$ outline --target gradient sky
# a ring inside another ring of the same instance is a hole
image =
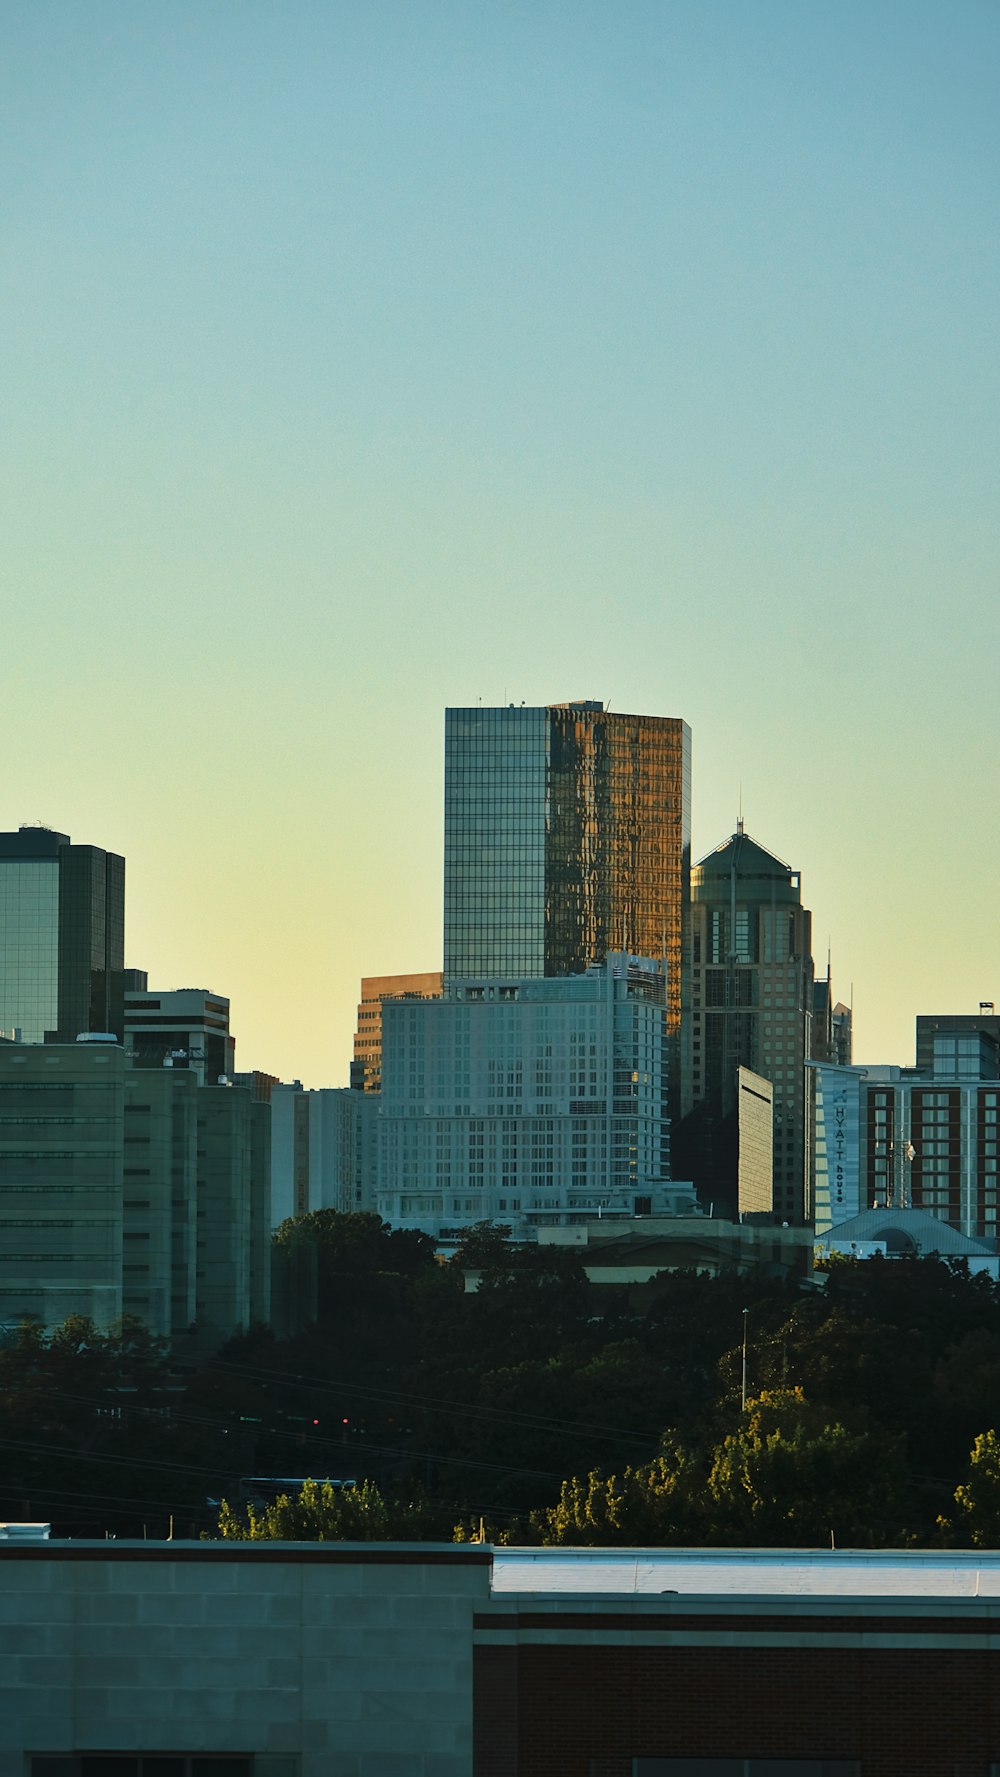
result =
[[[127,855],[127,960],[158,986],[205,985],[232,997],[238,1062],[317,1085],[346,1083],[359,976],[440,965],[443,707],[600,696],[615,709],[682,716],[693,725],[695,856],[732,831],[741,793],[747,830],[801,871],[820,963],[831,943],[836,993],[856,1003],[856,1060],[912,1061],[914,1015],[1000,1002],[996,756],[1000,8],[991,0],[616,0],[324,0],[8,0],[0,16],[3,626],[0,632],[0,828],[38,820]]]

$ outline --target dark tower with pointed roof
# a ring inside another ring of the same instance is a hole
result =
[[[774,1210],[784,1221],[801,1222],[810,1216],[811,1097],[803,1066],[809,1054],[814,981],[810,912],[802,906],[800,874],[745,833],[741,820],[735,833],[692,868],[689,952],[690,1010],[684,1052],[685,1107],[695,1136],[689,1159],[703,1197],[713,1197],[718,1209],[736,1209],[735,1128],[738,1068],[742,1066],[774,1083]]]

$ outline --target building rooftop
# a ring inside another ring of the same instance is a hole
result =
[[[717,1596],[849,1598],[942,1597],[959,1599],[1000,1597],[1000,1551],[865,1551],[709,1549],[548,1549],[496,1548],[493,1559],[492,1592],[496,1594],[581,1594]]]
[[[699,861],[695,867],[704,875],[729,875],[734,863],[739,875],[761,875],[787,878],[795,874],[790,866],[743,832],[737,832],[726,839]]]

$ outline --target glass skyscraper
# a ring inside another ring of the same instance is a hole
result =
[[[124,858],[92,846],[71,844],[69,836],[43,828],[23,827],[16,832],[0,834],[0,1036],[28,1043],[71,1042],[84,1031],[108,1031],[123,1036]]]
[[[513,978],[582,974],[616,950],[667,960],[668,1027],[676,1032],[680,1016],[681,933],[690,871],[690,729],[679,719],[610,713],[598,701],[546,706],[450,709],[446,714],[445,791],[444,966],[446,980],[508,974]]]

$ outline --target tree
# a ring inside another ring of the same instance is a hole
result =
[[[982,1548],[1000,1547],[1000,1438],[994,1429],[977,1435],[970,1454],[966,1480],[955,1489],[954,1499],[957,1510],[954,1519],[939,1518],[939,1528],[946,1543]]]
[[[799,1546],[824,1543],[834,1536],[843,1542],[890,1543],[902,1536],[903,1463],[900,1440],[870,1432],[850,1432],[810,1407],[800,1387],[766,1393],[748,1403],[746,1420],[716,1447],[707,1480],[706,1540]]]
[[[584,1480],[576,1476],[562,1483],[558,1504],[532,1513],[529,1521],[540,1542],[547,1545],[605,1546],[660,1545],[698,1540],[699,1501],[704,1481],[703,1469],[691,1452],[679,1444],[647,1465],[626,1467],[621,1475],[603,1476],[595,1469]]]
[[[272,1540],[321,1542],[338,1541],[426,1540],[441,1533],[440,1518],[425,1501],[387,1501],[372,1482],[337,1489],[329,1482],[306,1480],[296,1496],[281,1495],[271,1504],[259,1507],[249,1504],[243,1514],[224,1501],[217,1524],[221,1540],[258,1541]]]
[[[512,1230],[510,1225],[481,1221],[466,1227],[449,1262],[460,1269],[483,1270],[507,1267],[512,1249],[510,1245]]]

